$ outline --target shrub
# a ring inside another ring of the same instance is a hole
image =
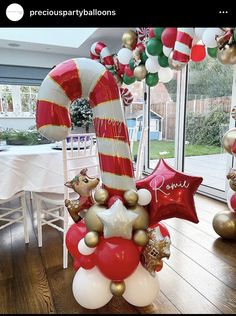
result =
[[[209,145],[221,146],[221,126],[229,122],[229,114],[223,110],[221,106],[212,106],[209,111],[205,116],[202,114],[190,112],[189,111],[187,120],[186,129],[186,139],[190,144]]]

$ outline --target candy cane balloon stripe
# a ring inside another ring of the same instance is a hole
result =
[[[98,150],[102,181],[103,185],[109,192],[112,195],[116,194],[123,195],[124,191],[135,188],[134,176],[128,137],[128,131],[126,126],[121,104],[119,101],[119,92],[118,87],[112,74],[102,65],[90,59],[84,58],[79,58],[66,61],[53,68],[44,80],[40,88],[37,102],[36,121],[39,132],[46,137],[55,140],[64,140],[70,131],[71,124],[69,112],[69,108],[72,101],[81,97],[89,97],[90,104],[93,110],[95,131],[97,136]]]
[[[174,47],[173,55],[172,59],[180,62],[187,63],[190,59],[190,57],[192,42],[194,34],[194,28],[177,28],[177,32],[176,41]]]
[[[96,42],[92,44],[90,51],[90,57],[93,59],[100,59],[101,63],[109,69],[113,67],[114,65],[114,61],[112,56],[108,48],[105,43],[100,42]]]

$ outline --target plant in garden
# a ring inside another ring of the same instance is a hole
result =
[[[221,132],[221,127],[229,122],[229,113],[225,112],[221,106],[211,106],[208,112],[205,116],[202,114],[190,112],[189,111],[187,120],[186,129],[186,140],[190,142],[190,144],[209,145],[221,146],[221,137],[223,136]]]
[[[87,133],[89,130],[89,126],[92,124],[93,120],[93,115],[92,110],[87,99],[76,99],[71,105],[70,110],[71,120],[74,128],[75,127],[84,127],[86,130]]]

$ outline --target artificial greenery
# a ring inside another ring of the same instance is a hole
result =
[[[0,139],[6,140],[7,144],[10,145],[28,145],[47,144],[52,142],[48,140],[40,134],[37,130],[33,128],[26,131],[24,130],[18,130],[10,128],[1,131],[0,134]]]
[[[207,145],[221,146],[222,138],[225,131],[224,128],[226,125],[228,128],[229,117],[229,113],[225,112],[221,106],[211,106],[210,111],[205,115],[197,113],[189,112],[188,115],[186,125],[186,139],[190,144]]]
[[[76,99],[71,105],[70,110],[71,120],[74,128],[75,127],[84,127],[87,133],[89,129],[89,127],[93,121],[93,115],[92,110],[87,99]]]

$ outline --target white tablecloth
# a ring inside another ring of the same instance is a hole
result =
[[[50,192],[63,193],[64,191],[63,163],[62,154],[62,150],[58,150],[52,149],[52,144],[48,144],[44,145],[24,146],[7,146],[7,151],[0,151],[0,199],[7,199],[20,190],[40,192]],[[87,165],[95,165],[98,161],[98,157],[86,157],[80,160],[81,165],[85,163]],[[89,168],[88,175],[93,175],[95,171],[95,168]],[[74,172],[78,174],[78,170]],[[76,161],[77,165],[78,161]]]

